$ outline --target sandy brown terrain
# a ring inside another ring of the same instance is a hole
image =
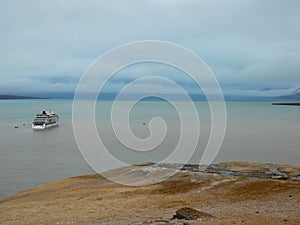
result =
[[[108,181],[99,175],[88,175],[70,178],[40,186],[36,188],[16,194],[0,200],[0,224],[97,224],[208,224],[300,224],[300,183],[299,179],[300,171],[299,167],[272,165],[272,168],[280,168],[293,176],[281,180],[280,176],[269,178],[256,178],[241,176],[229,176],[213,173],[192,172],[188,170],[180,171],[170,179],[161,183],[144,186],[125,186]],[[152,165],[147,165],[134,166],[109,172],[111,176],[128,181],[135,180],[153,179],[168,173],[172,168],[166,170],[156,169],[153,174]],[[176,210],[184,207],[190,207],[212,214],[214,218],[203,220],[171,220]],[[250,172],[254,170],[256,173],[266,167],[263,164],[223,163],[222,167],[230,166],[229,170]]]

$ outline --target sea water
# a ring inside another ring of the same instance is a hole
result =
[[[94,173],[93,169],[86,162],[77,146],[72,127],[72,100],[0,100],[0,198],[5,196],[52,181],[72,176]],[[250,101],[246,102],[232,101],[226,102],[227,116],[227,127],[224,140],[219,152],[214,162],[227,161],[242,161],[272,163],[285,163],[299,165],[300,161],[300,107],[282,106],[272,106],[270,102],[260,102]],[[134,151],[125,146],[117,139],[111,124],[111,101],[101,101],[96,104],[95,119],[99,136],[106,147],[115,158],[129,164],[149,161],[160,162],[170,155],[176,146],[181,134],[181,122],[193,124],[195,121],[180,121],[180,116],[172,105],[163,101],[147,101],[139,102],[131,111],[129,117],[129,123],[134,135],[142,139],[148,138],[151,133],[148,126],[151,118],[158,117],[163,118],[167,126],[167,131],[164,141],[152,151],[144,152]],[[194,102],[200,121],[200,137],[194,153],[189,162],[199,163],[208,141],[211,127],[211,115],[207,102]],[[32,131],[31,123],[35,115],[45,109],[53,109],[60,117],[60,126],[42,131]],[[123,111],[115,114],[126,119]],[[185,154],[186,149],[182,149],[180,153]],[[186,148],[192,147],[187,144]],[[83,120],[92,118],[82,118]]]

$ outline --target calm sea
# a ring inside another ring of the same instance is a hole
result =
[[[0,198],[41,184],[59,179],[83,174],[94,173],[84,160],[76,144],[72,127],[72,100],[0,100]],[[215,162],[228,161],[270,162],[277,163],[300,164],[300,107],[278,106],[272,106],[270,102],[242,102],[234,101],[226,103],[228,116],[226,135],[222,146]],[[180,124],[178,115],[171,105],[162,101],[146,101],[138,103],[133,109],[130,115],[130,125],[134,134],[142,139],[150,135],[147,124],[151,118],[158,116],[164,118],[168,128],[166,139],[155,151],[148,154],[141,154],[133,153],[119,142],[114,135],[110,122],[110,100],[97,103],[96,118],[97,127],[104,144],[109,148],[115,157],[127,163],[135,163],[145,161],[159,161],[168,156],[176,145],[180,134]],[[195,102],[199,115],[201,126],[201,134],[196,151],[190,161],[194,163],[198,163],[209,138],[210,122],[210,112],[206,102]],[[30,126],[34,115],[45,109],[53,109],[60,117],[60,126],[44,131],[33,131]],[[125,116],[120,111],[119,116]]]

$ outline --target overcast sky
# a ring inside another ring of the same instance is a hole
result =
[[[50,1],[38,0],[1,0],[0,5],[0,80],[0,94],[23,94],[37,92],[73,92],[80,78],[89,65],[98,57],[114,47],[129,42],[143,40],[161,40],[173,42],[191,49],[207,63],[216,75],[225,94],[274,96],[288,94],[300,86],[300,1],[296,0],[281,1],[275,0],[225,0],[219,1],[209,0],[205,1],[197,0],[128,0],[112,1],[90,0],[69,0],[65,1],[55,0]],[[147,74],[147,67],[139,67],[126,71],[129,80],[139,73]],[[121,75],[119,79],[115,79],[112,85],[116,90],[127,81]],[[151,68],[157,74],[167,72],[159,66]],[[190,82],[178,76],[178,82],[185,85]],[[177,79],[175,70],[173,76]]]

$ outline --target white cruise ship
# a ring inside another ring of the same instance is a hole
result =
[[[58,125],[59,116],[57,115],[52,111],[44,111],[40,114],[37,114],[33,121],[32,125],[32,129],[37,130],[45,129],[48,128],[53,127]]]

